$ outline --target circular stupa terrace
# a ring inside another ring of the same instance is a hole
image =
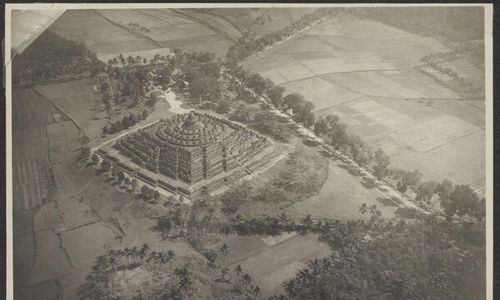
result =
[[[189,114],[177,115],[175,117],[159,122],[154,130],[156,135],[161,141],[174,145],[182,147],[192,147],[208,145],[212,143],[221,142],[225,137],[229,136],[236,131],[214,117],[190,112]]]

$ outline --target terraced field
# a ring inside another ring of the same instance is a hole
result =
[[[315,26],[301,35],[249,59],[243,63],[245,68],[271,79],[285,88],[287,93],[298,92],[314,103],[317,115],[337,114],[348,126],[350,132],[359,135],[373,147],[381,147],[392,157],[393,166],[408,169],[419,169],[424,175],[424,180],[440,180],[447,178],[457,183],[474,183],[481,194],[484,187],[485,167],[484,144],[484,99],[464,99],[459,95],[419,70],[421,57],[437,52],[448,51],[448,47],[435,38],[411,34],[377,22],[361,20],[344,13]],[[449,63],[477,81],[484,82],[484,73],[467,61],[457,60]]]

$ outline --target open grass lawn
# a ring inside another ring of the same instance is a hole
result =
[[[349,132],[358,135],[374,148],[381,147],[391,156],[394,167],[420,170],[423,174],[423,180],[441,180],[448,178],[456,183],[469,184],[484,180],[484,150],[477,149],[479,144],[484,149],[484,101],[463,99],[458,94],[419,70],[420,58],[429,54],[450,50],[436,38],[429,36],[425,37],[405,32],[377,22],[357,19],[346,12],[313,27],[301,35],[245,61],[243,65],[247,69],[274,80],[286,89],[286,93],[298,92],[314,103],[317,115],[337,114],[348,127]],[[478,81],[483,81],[484,74],[464,59],[449,62],[458,68],[464,76],[473,77]]]
[[[376,198],[385,198],[385,196],[375,188],[368,188],[362,185],[362,178],[352,175],[344,164],[339,161],[330,161],[327,178],[318,194],[308,199],[298,202],[291,206],[286,208],[285,212],[289,215],[297,218],[301,218],[309,213],[313,218],[322,219],[324,218],[346,220],[367,218],[359,213],[359,207],[364,203],[370,206],[375,204],[382,212],[383,216],[389,218],[394,217],[394,211],[398,208],[395,206],[385,206]]]

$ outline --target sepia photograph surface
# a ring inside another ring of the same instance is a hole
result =
[[[367,299],[376,300],[425,299],[491,300],[492,218],[492,5],[342,5],[228,4],[185,5],[94,4],[78,5],[11,4],[6,6],[7,142],[8,299],[24,300],[77,299]]]

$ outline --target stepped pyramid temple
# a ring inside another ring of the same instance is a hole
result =
[[[266,138],[243,126],[230,121],[206,114],[192,111],[188,113],[176,115],[168,119],[163,119],[149,126],[127,135],[117,141],[113,147],[122,155],[130,159],[133,164],[155,174],[165,175],[172,183],[172,179],[188,185],[194,185],[205,180],[217,177],[222,173],[226,173],[238,167],[245,168],[245,164],[255,155],[262,151],[269,143]],[[154,180],[161,185],[172,186],[161,180]],[[152,177],[144,176],[152,181]]]

